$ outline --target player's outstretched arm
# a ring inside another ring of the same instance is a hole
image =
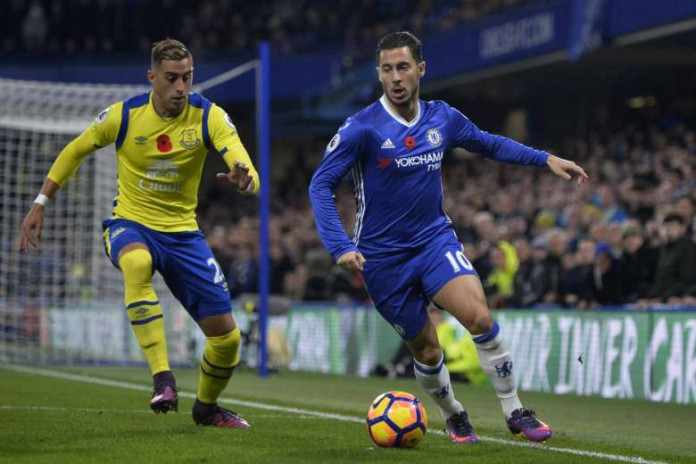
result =
[[[28,251],[30,244],[38,248],[41,237],[43,222],[43,217],[44,203],[54,195],[60,187],[58,184],[47,178],[39,195],[33,204],[29,212],[26,216],[22,224],[20,232],[20,251],[24,252]]]
[[[359,252],[354,251],[350,251],[340,256],[337,260],[337,264],[344,269],[350,271],[363,271],[364,264],[366,261],[363,255]]]
[[[239,192],[244,195],[252,195],[256,191],[254,179],[250,174],[250,168],[245,164],[236,160],[232,166],[230,171],[226,173],[217,173],[216,177],[219,179],[224,179],[233,186],[236,187]]]
[[[91,154],[98,148],[114,143],[120,126],[122,102],[118,102],[100,113],[91,125],[63,149],[52,164],[40,193],[23,222],[20,233],[20,251],[27,252],[30,244],[35,247],[39,245],[43,223],[43,215],[44,203],[56,193],[78,169],[86,156]]]
[[[76,172],[86,156],[94,152],[96,146],[93,131],[88,129],[63,149],[54,162],[49,172],[39,195],[34,202],[30,211],[25,218],[22,225],[20,235],[20,251],[27,252],[30,244],[37,248],[41,237],[44,203],[54,195],[63,184]]]
[[[557,175],[567,180],[571,179],[573,174],[578,176],[578,184],[585,184],[590,178],[583,169],[575,163],[549,154],[549,153],[531,148],[508,138],[483,131],[456,109],[446,106],[445,108],[449,113],[450,129],[454,138],[455,145],[462,147],[472,152],[500,162],[527,165],[542,166],[546,165]]]
[[[550,170],[560,177],[568,181],[571,180],[573,175],[577,175],[577,181],[578,185],[586,183],[589,179],[589,177],[582,167],[571,161],[552,155],[550,155],[547,160],[547,164]]]

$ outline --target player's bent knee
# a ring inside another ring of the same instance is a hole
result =
[[[198,323],[204,334],[208,337],[224,336],[234,331],[237,327],[231,313],[208,316],[200,319]]]
[[[206,352],[209,352],[211,356],[215,358],[226,367],[231,366],[236,366],[239,362],[239,350],[241,339],[240,330],[237,328],[228,333],[220,336],[211,337],[207,337],[207,346]]]
[[[238,351],[241,339],[240,329],[235,328],[235,329],[226,334],[222,336],[216,337],[210,337],[209,340],[213,339],[218,340],[218,346],[222,349],[227,352],[234,352]]]
[[[139,283],[148,283],[151,281],[152,273],[152,256],[148,250],[138,248],[129,251],[123,254],[119,259],[119,266],[126,282]]]
[[[492,329],[494,323],[492,317],[488,311],[483,312],[479,312],[473,317],[471,319],[468,327],[466,327],[469,332],[474,336],[484,334],[488,332]]]

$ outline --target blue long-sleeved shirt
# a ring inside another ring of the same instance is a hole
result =
[[[309,193],[319,234],[326,248],[336,259],[347,252],[359,250],[366,256],[377,255],[421,246],[440,233],[451,231],[452,225],[442,206],[443,194],[441,175],[442,158],[452,147],[461,147],[485,157],[502,162],[543,166],[547,163],[548,154],[525,146],[507,138],[482,131],[460,112],[441,101],[419,101],[418,113],[410,123],[391,110],[384,95],[381,99],[348,118],[328,144],[322,161],[315,172],[310,185]],[[357,210],[355,228],[352,241],[343,229],[333,198],[333,191],[348,172],[352,172]]]

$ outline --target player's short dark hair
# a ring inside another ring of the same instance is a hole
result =
[[[192,54],[184,44],[178,40],[167,38],[168,39],[153,43],[151,50],[151,66],[153,69],[160,66],[163,60],[179,61],[192,56]]]
[[[406,46],[410,49],[412,56],[417,63],[423,62],[422,51],[422,43],[416,36],[406,31],[402,31],[388,34],[379,41],[376,51],[376,61],[379,65],[380,57],[380,52],[383,50],[389,50],[399,48]]]

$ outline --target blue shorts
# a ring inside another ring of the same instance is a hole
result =
[[[426,245],[412,250],[376,257],[367,257],[362,275],[368,292],[378,311],[395,329],[404,340],[411,340],[420,333],[426,323],[428,303],[433,297],[447,282],[460,275],[477,275],[473,267],[464,255],[462,246],[454,233],[448,232],[437,237]]]
[[[150,251],[153,261],[153,271],[158,270],[171,292],[195,320],[214,315],[231,313],[231,299],[226,281],[218,263],[200,231],[168,233],[156,231],[133,221],[122,219],[107,219],[102,222],[106,252],[113,265],[118,268],[118,254],[126,245],[137,242],[145,244]]]

